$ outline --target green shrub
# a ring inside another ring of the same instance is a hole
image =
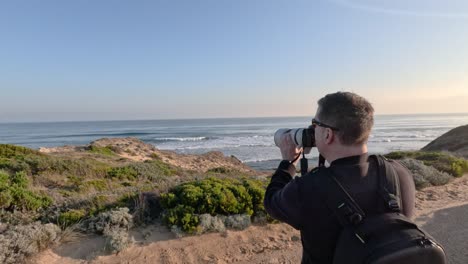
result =
[[[10,184],[10,178],[8,173],[2,170],[0,170],[0,190],[7,189]]]
[[[83,177],[79,177],[71,175],[67,177],[68,181],[67,187],[70,191],[81,192],[88,192],[91,188],[91,190],[100,191],[104,191],[108,189],[108,185],[105,179],[99,179],[87,180],[87,179]]]
[[[19,187],[14,186],[10,189],[11,191],[14,202],[11,204],[18,209],[23,210],[36,210],[40,208],[44,208],[52,204],[51,198],[44,194],[37,194],[29,190]]]
[[[133,169],[137,171],[140,177],[151,180],[161,176],[171,176],[177,174],[177,169],[166,163],[160,160],[148,160],[144,162],[134,163],[130,165]]]
[[[81,188],[86,188],[91,187],[95,189],[97,191],[103,191],[107,189],[108,187],[106,181],[99,179],[95,179],[97,180],[90,180],[83,183]]]
[[[9,208],[12,204],[14,201],[13,197],[9,188],[7,189],[2,189],[0,192],[0,208]]]
[[[120,180],[128,180],[132,181],[136,179],[138,175],[138,173],[134,168],[127,166],[123,167],[115,167],[108,170],[107,175],[110,178],[116,178]]]
[[[30,172],[31,170],[30,166],[24,161],[24,157],[22,155],[21,157],[11,158],[0,158],[0,169],[4,169],[13,172],[23,171]]]
[[[256,180],[258,181],[245,181],[244,184],[248,191],[250,196],[252,197],[252,203],[254,212],[258,213],[259,212],[266,213],[263,202],[266,188],[266,183],[261,181]]]
[[[460,160],[453,161],[450,166],[450,171],[452,171],[455,176],[458,177],[462,176],[464,173],[468,172],[468,161],[459,159]]]
[[[181,227],[184,231],[188,233],[192,233],[196,232],[198,227],[199,221],[199,217],[194,214],[194,208],[180,204],[173,208],[167,211],[164,217],[164,219],[169,226],[175,225]]]
[[[66,176],[70,175],[84,177],[90,177],[97,178],[106,176],[107,171],[110,166],[94,159],[86,158],[80,159],[78,160],[60,157],[48,156],[43,154],[29,153],[30,154],[12,156],[9,158],[0,158],[0,169],[4,169],[13,172],[23,171],[30,175],[51,174],[58,174]]]
[[[100,147],[92,145],[91,144],[88,151],[92,153],[109,156],[115,156],[116,154],[111,146]]]
[[[103,195],[97,195],[90,199],[89,210],[89,214],[94,215],[108,208],[111,204],[111,200],[109,196]]]
[[[137,198],[138,198],[138,193],[132,192],[127,192],[123,194],[117,199],[117,200],[114,205],[117,207],[128,207],[128,208],[132,207],[132,206]]]
[[[28,189],[29,180],[25,172],[17,172],[9,176],[5,171],[0,171],[0,208],[10,210],[10,209],[27,210],[35,210],[49,206],[52,202],[51,198],[44,194],[38,194]]]
[[[197,230],[197,226],[199,222],[198,216],[202,214],[220,215],[246,214],[250,216],[260,212],[264,212],[263,204],[263,200],[265,189],[265,183],[258,181],[244,178],[240,180],[232,179],[207,178],[202,180],[192,182],[184,183],[175,187],[168,192],[161,195],[160,203],[165,212],[162,219],[169,225],[176,225],[182,228],[185,232],[192,233]]]
[[[104,177],[115,178],[122,180],[133,181],[140,178],[152,180],[162,176],[170,176],[178,173],[180,169],[165,163],[158,159],[150,160],[143,162],[136,162],[123,167],[112,167],[105,163],[92,158],[87,158],[73,159],[46,155],[30,149],[18,146],[10,145],[0,145],[0,168],[13,173],[23,171],[30,175],[49,175],[53,174],[60,175],[67,177],[77,177],[80,181],[86,178],[100,178]],[[115,155],[115,152],[111,146],[103,147],[91,146],[89,151],[100,154],[107,155]],[[101,183],[97,188],[103,187]]]
[[[457,157],[445,152],[435,152],[413,151],[397,151],[385,155],[387,158],[396,159],[410,158],[422,161],[425,165],[433,167],[440,171],[448,173],[456,177],[459,177],[468,172],[468,162],[466,159]]]
[[[0,169],[6,169],[12,172],[24,171],[28,173],[33,172],[30,165],[28,161],[33,157],[37,159],[45,158],[46,156],[38,151],[20,146],[11,145],[7,144],[0,144]]]
[[[402,159],[406,157],[412,157],[411,153],[410,152],[396,151],[384,155],[386,158],[391,159],[396,159],[394,160]]]
[[[52,157],[44,155],[27,155],[25,156],[20,158],[16,158],[16,161],[20,163],[24,163],[27,168],[21,169],[27,171],[31,174],[38,174],[45,171],[51,170],[52,164],[57,158]]]
[[[125,187],[135,186],[134,185],[136,184],[134,182],[126,181],[122,181],[120,184]]]
[[[93,159],[85,158],[79,160],[60,158],[62,157],[48,157],[45,159],[38,159],[35,157],[35,162],[37,162],[37,167],[33,168],[37,173],[44,172],[50,172],[62,175],[71,175],[80,177],[85,178],[98,178],[105,177],[110,166],[102,162],[97,161]],[[28,164],[33,164],[34,160],[30,160]]]
[[[78,222],[86,216],[86,212],[82,209],[72,209],[68,211],[61,213],[58,218],[58,223],[63,227],[61,228],[66,227],[72,225]]]
[[[21,171],[22,172],[17,172],[14,174],[10,176],[10,182],[11,184],[21,188],[27,188],[29,182],[27,176],[25,172]]]
[[[81,178],[73,175],[69,175],[71,176],[67,176],[67,182],[69,185],[69,189],[75,191],[79,191],[80,189],[80,187],[83,181]]]
[[[72,197],[76,194],[75,193],[69,190],[63,189],[61,189],[57,191],[61,196],[62,194],[62,197]]]
[[[219,176],[224,176],[243,177],[248,177],[248,175],[244,172],[238,170],[234,168],[228,167],[216,167],[208,170],[207,171],[208,176],[218,177]]]
[[[13,145],[7,144],[0,144],[0,157],[3,158],[10,158],[14,157],[27,155],[29,154],[42,155],[41,153],[35,150],[20,146]]]
[[[159,160],[148,160],[144,162],[136,162],[126,166],[122,167],[116,167],[109,169],[107,173],[107,177],[112,178],[116,178],[120,180],[126,180],[133,181],[137,179],[148,180],[153,180],[158,178],[162,176],[169,176],[177,174],[177,169]]]
[[[232,170],[231,168],[221,167],[218,167],[210,169],[206,172],[211,173],[213,173],[226,174],[231,172]]]

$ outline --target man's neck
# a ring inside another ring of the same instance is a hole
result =
[[[329,164],[335,160],[346,157],[361,155],[368,152],[366,143],[362,145],[350,146],[342,146],[338,149],[335,151],[330,152],[326,157],[325,157]]]

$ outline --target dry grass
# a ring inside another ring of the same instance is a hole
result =
[[[78,242],[86,237],[86,235],[80,231],[80,227],[82,223],[82,221],[80,221],[72,225],[62,228],[62,231],[59,237],[60,244],[61,243],[74,243]]]

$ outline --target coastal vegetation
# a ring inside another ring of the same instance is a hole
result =
[[[230,166],[222,166],[226,161],[219,162],[217,154],[206,155],[207,159],[216,161],[203,171],[184,168],[163,161],[161,153],[152,152],[153,147],[132,139],[128,147],[136,158],[143,156],[141,160],[125,158],[128,153],[124,147],[93,145],[63,153],[44,153],[24,147],[0,143],[0,240],[5,251],[0,252],[2,263],[20,263],[28,256],[61,239],[61,235],[73,230],[77,232],[102,234],[106,239],[106,250],[110,252],[118,252],[133,242],[127,231],[134,225],[148,224],[161,221],[162,213],[160,194],[173,190],[182,190],[185,183],[212,177],[209,181],[214,186],[229,182],[234,191],[242,191],[239,186],[234,188],[237,177],[250,177],[249,172],[233,169],[237,164],[233,162]],[[252,198],[250,202],[240,201],[243,207],[236,211],[240,213],[245,211],[252,215],[255,209],[261,206],[261,186],[257,186],[255,181],[244,178],[242,182],[250,193],[244,192],[239,194]],[[29,250],[29,243],[38,244],[37,250]],[[34,237],[28,235],[29,230],[35,230]],[[142,154],[139,149],[150,150]],[[218,178],[225,178],[216,184]],[[223,206],[233,206],[226,202]],[[173,214],[177,211],[173,209],[169,212]],[[184,234],[191,228],[185,228]],[[198,218],[195,214],[192,219]]]
[[[266,213],[263,206],[263,201],[266,185],[266,181],[257,180],[245,178],[239,179],[227,178],[221,179],[213,177],[181,184],[171,189],[169,192],[162,194],[160,202],[163,209],[163,221],[170,226],[174,225],[181,228],[188,233],[200,233],[200,215],[207,214],[214,216],[221,215],[226,216],[233,215],[264,216]]]
[[[92,233],[105,236],[107,252],[119,252],[134,241],[128,232],[131,227],[159,222],[165,224],[178,236],[198,234],[206,232],[222,232],[227,229],[243,229],[254,223],[266,223],[271,221],[263,207],[263,200],[268,177],[258,172],[242,167],[236,159],[226,158],[216,152],[192,157],[159,152],[153,147],[135,139],[124,141],[117,139],[105,139],[105,144],[97,144],[65,152],[45,153],[24,147],[5,144],[0,144],[0,242],[4,248],[0,255],[1,263],[16,263],[58,241],[71,232]],[[445,184],[451,180],[468,172],[468,163],[466,159],[444,152],[407,151],[388,153],[386,157],[399,160],[412,171],[416,187],[420,189],[428,186]],[[29,246],[30,242],[36,245],[32,250]],[[192,164],[201,164],[198,169]]]
[[[92,145],[89,147],[89,151],[92,153],[100,154],[105,155],[112,156],[116,155],[116,148],[113,148],[109,146],[101,147]]]
[[[0,171],[0,209],[9,211],[13,210],[28,211],[34,211],[49,206],[52,202],[50,197],[40,192],[35,192],[29,189],[29,179],[24,171],[20,171],[10,174],[4,171]]]
[[[437,186],[446,184],[455,177],[460,177],[466,173],[468,173],[468,161],[464,158],[455,156],[447,152],[437,152],[415,151],[398,151],[396,152],[392,152],[385,155],[388,158],[398,160],[411,171],[417,189],[421,189],[430,186]]]
[[[468,172],[468,162],[465,158],[455,156],[447,152],[437,152],[415,151],[397,151],[385,155],[387,158],[400,160],[401,159],[415,159],[423,162],[426,166],[431,166],[440,171],[445,172],[455,177],[459,177]]]

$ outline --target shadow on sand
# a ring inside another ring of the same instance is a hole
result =
[[[453,264],[464,264],[468,263],[468,204],[460,206],[444,209],[434,212],[433,217],[426,222],[422,227],[425,230],[431,234],[438,242],[442,244],[446,252],[448,259],[448,263]]]
[[[90,235],[81,238],[77,241],[61,244],[52,250],[54,253],[60,256],[82,261],[88,261],[100,256],[104,256],[114,254],[105,250],[106,241],[105,237],[97,235]],[[135,240],[134,246],[140,246],[152,243],[174,239],[176,236],[165,227],[158,224],[155,225],[151,225],[145,228],[137,228],[130,231],[130,234]]]

